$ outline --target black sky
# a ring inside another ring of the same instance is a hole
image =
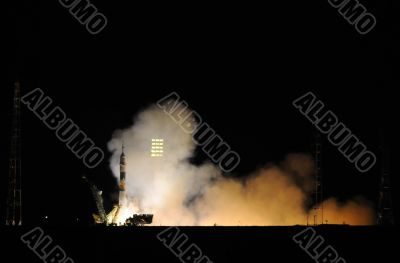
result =
[[[15,1],[7,10],[6,46],[3,51],[7,68],[7,78],[2,84],[2,114],[3,124],[1,140],[2,208],[4,203],[7,178],[12,99],[12,83],[17,77],[22,83],[22,94],[39,86],[104,152],[114,130],[129,127],[133,122],[133,115],[174,90],[215,129],[243,159],[232,176],[243,176],[269,163],[279,163],[290,152],[310,152],[315,128],[292,105],[292,100],[311,90],[379,157],[379,134],[383,129],[388,144],[393,145],[394,110],[396,105],[393,88],[395,74],[393,65],[396,60],[393,19],[389,12],[393,7],[386,1],[372,1],[365,4],[378,19],[377,27],[367,35],[361,36],[325,1],[295,1],[256,6],[208,6],[201,4],[194,6],[123,5],[119,3],[92,1],[107,17],[109,24],[99,35],[93,36],[57,2]],[[108,167],[109,152],[99,167],[88,170],[53,133],[23,105],[23,203],[25,220],[30,223],[40,221],[47,214],[53,224],[71,224],[77,218],[90,218],[90,210],[94,208],[89,191],[80,178],[83,173],[89,174],[109,199],[116,187],[116,183]],[[377,201],[380,162],[369,172],[362,174],[340,154],[336,148],[324,141],[323,169],[326,196],[336,196],[343,199],[362,194],[375,205]]]

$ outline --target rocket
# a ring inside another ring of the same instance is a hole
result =
[[[119,190],[119,204],[120,206],[124,204],[125,202],[125,187],[126,169],[126,160],[124,152],[124,145],[122,145],[122,152],[120,158],[120,171]]]

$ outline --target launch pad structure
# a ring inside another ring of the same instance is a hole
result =
[[[125,188],[126,178],[126,157],[124,151],[124,144],[122,150],[120,157],[120,171],[119,186],[118,205],[114,205],[113,209],[107,214],[106,214],[103,203],[102,191],[101,191],[90,181],[83,175],[83,180],[87,182],[90,188],[97,207],[98,214],[93,214],[93,217],[96,224],[111,226],[141,226],[147,224],[151,224],[153,219],[153,214],[132,214],[132,216],[126,219],[126,221],[122,224],[118,222],[119,215],[123,207],[127,205],[127,200]]]

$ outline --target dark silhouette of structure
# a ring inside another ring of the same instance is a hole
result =
[[[387,225],[391,226],[395,224],[394,219],[392,199],[391,190],[392,192],[390,180],[389,163],[389,157],[388,146],[386,145],[383,133],[381,135],[381,157],[382,155],[381,164],[381,174],[379,194],[378,213],[377,217],[377,221],[378,225]]]
[[[20,101],[21,103],[20,84],[17,80],[14,87],[13,115],[11,137],[10,155],[9,162],[9,175],[8,186],[6,218],[6,225],[22,225],[21,181],[21,112]]]
[[[313,224],[316,225],[324,224],[323,211],[323,196],[322,173],[321,169],[322,163],[322,158],[321,160],[322,154],[322,149],[321,134],[317,131],[315,135],[314,151],[315,173],[315,184],[314,193],[313,216]]]

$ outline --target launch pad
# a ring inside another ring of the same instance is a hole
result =
[[[122,144],[122,149],[120,157],[120,171],[119,186],[118,205],[115,205],[111,211],[107,214],[104,209],[102,193],[95,185],[84,176],[82,178],[89,186],[91,190],[93,197],[95,201],[98,213],[93,215],[93,217],[95,224],[105,225],[110,226],[141,226],[147,224],[151,224],[153,220],[153,214],[132,214],[132,216],[127,218],[121,218],[121,211],[126,208],[127,204],[127,199],[125,190],[126,170],[126,159],[124,151],[124,147]]]

